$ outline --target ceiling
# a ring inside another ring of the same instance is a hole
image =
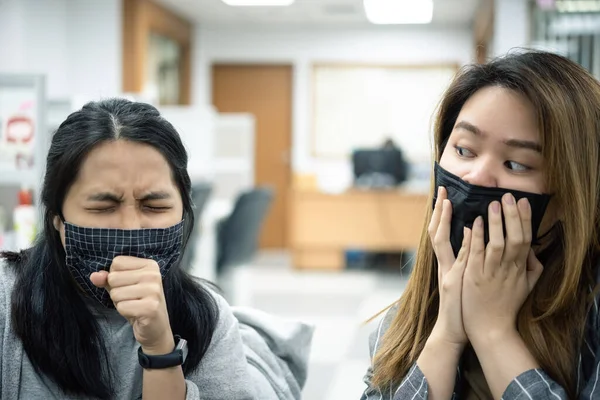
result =
[[[248,25],[273,26],[284,25],[315,25],[331,27],[354,26],[372,26],[365,17],[363,6],[363,0],[297,0],[289,7],[232,7],[225,4],[220,0],[154,0],[169,9],[196,22],[206,25],[227,25],[231,26]],[[442,25],[470,25],[480,0],[434,0],[434,12],[432,24],[437,26]]]

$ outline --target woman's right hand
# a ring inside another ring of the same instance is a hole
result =
[[[437,319],[431,335],[437,339],[458,347],[463,348],[469,342],[463,326],[462,309],[462,289],[463,277],[469,252],[471,235],[471,229],[464,228],[464,236],[461,248],[456,258],[450,242],[450,228],[452,216],[452,204],[447,198],[446,188],[438,187],[438,194],[428,231],[438,263],[439,309]]]

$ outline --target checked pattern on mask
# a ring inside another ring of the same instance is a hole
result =
[[[88,277],[93,273],[104,270],[108,271],[115,257],[122,255],[154,260],[158,264],[163,278],[179,258],[181,252],[183,233],[183,220],[176,225],[166,228],[156,228],[128,230],[109,228],[94,228],[82,227],[65,222],[65,241],[66,263],[73,277],[81,289],[107,307],[113,307],[109,294],[106,290],[93,285]]]

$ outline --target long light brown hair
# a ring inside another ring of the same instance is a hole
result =
[[[587,315],[592,297],[588,295],[591,285],[595,285],[594,276],[599,244],[600,209],[600,83],[580,66],[561,56],[545,52],[521,51],[494,60],[486,64],[466,67],[455,78],[440,102],[434,128],[435,160],[439,160],[461,109],[468,98],[483,87],[498,86],[513,90],[529,99],[535,109],[545,162],[547,185],[552,196],[550,207],[558,213],[553,217],[559,220],[541,249],[535,250],[544,266],[544,273],[518,314],[517,328],[528,348],[544,370],[568,391],[570,398],[576,397],[575,373]],[[426,230],[433,211],[429,205],[412,275],[398,304],[398,310],[375,356],[373,384],[381,388],[398,385],[420,354],[436,321],[439,302],[437,271],[437,261]],[[430,205],[433,197],[434,182],[431,183]],[[550,226],[547,220],[542,226]]]

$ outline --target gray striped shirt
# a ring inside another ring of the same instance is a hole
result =
[[[579,355],[579,359],[577,371],[577,384],[578,400],[600,399],[600,335],[599,296],[595,296],[594,303],[588,314],[583,345]],[[559,384],[553,380],[541,369],[533,369],[525,372],[513,379],[502,396],[503,400],[530,399],[540,400],[545,399],[561,400],[568,399],[566,391]],[[412,400],[428,398],[428,386],[426,378],[415,362],[398,387],[376,388],[371,383],[372,373],[372,365],[368,370],[364,378],[367,387],[360,400]],[[386,314],[370,337],[370,351],[372,360],[379,347],[384,334],[394,318],[397,308],[393,307]],[[459,393],[462,382],[460,365],[458,366],[455,389],[452,396],[453,400],[460,398]]]

